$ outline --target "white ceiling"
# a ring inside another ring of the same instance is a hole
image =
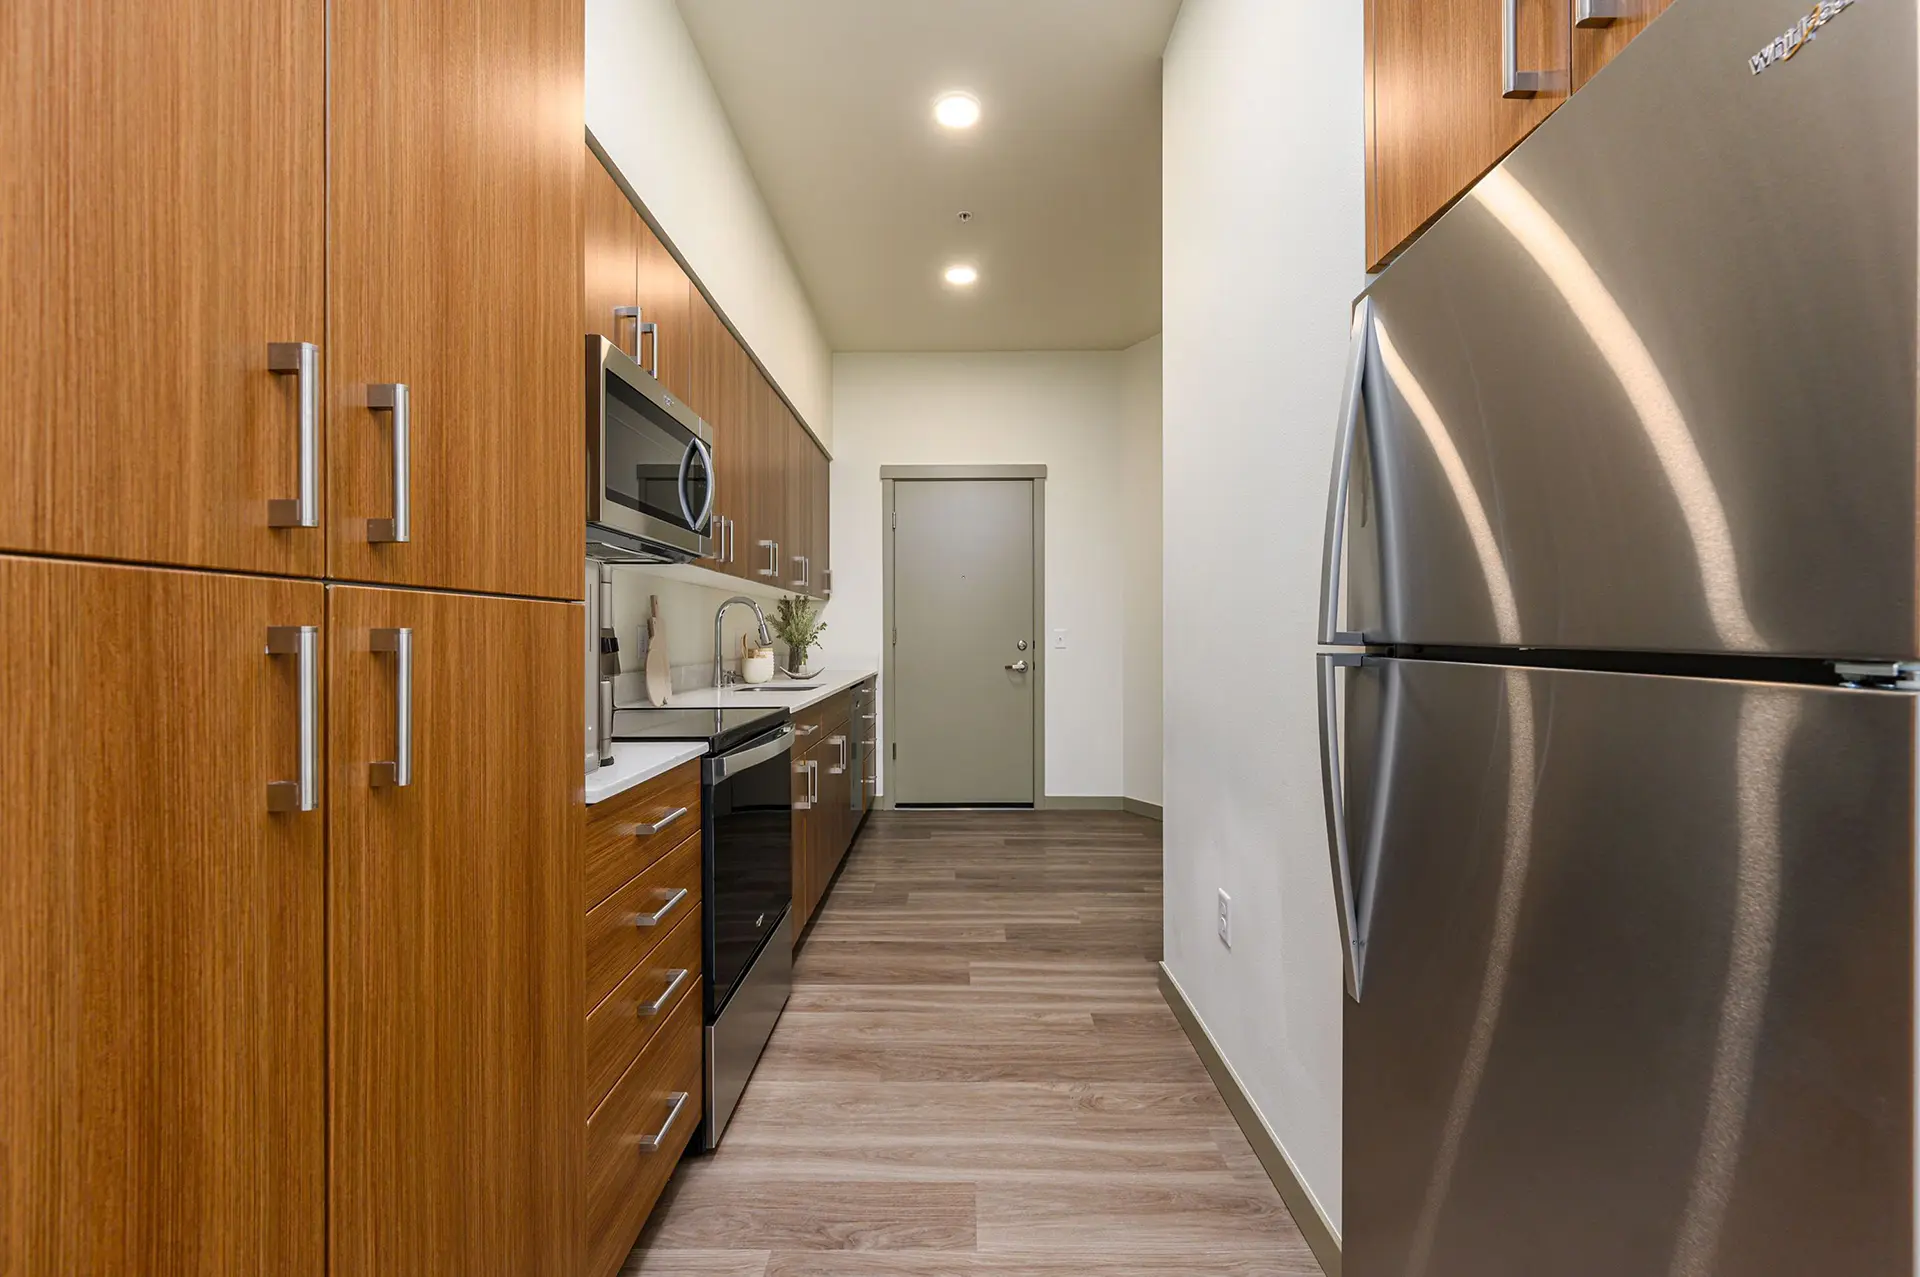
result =
[[[676,0],[833,347],[837,350],[1113,349],[1131,345],[1160,329],[1160,57],[1180,0]],[[934,97],[956,87],[977,95],[985,113],[973,130],[950,134],[931,118]],[[981,278],[971,290],[953,290],[940,278],[947,264],[976,264]]]

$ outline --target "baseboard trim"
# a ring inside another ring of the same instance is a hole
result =
[[[1164,961],[1158,965],[1162,994],[1202,1061],[1227,1106],[1283,1200],[1327,1277],[1341,1277],[1341,1252],[1337,1234],[1325,1217],[1270,1127],[1266,1123]]]
[[[1122,799],[1122,809],[1129,813],[1156,821],[1164,822],[1163,805],[1127,797]]]
[[[1122,799],[1116,796],[1065,796],[1047,795],[1039,805],[1042,809],[1065,811],[1122,811]]]

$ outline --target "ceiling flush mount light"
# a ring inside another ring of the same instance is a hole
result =
[[[977,270],[969,265],[957,264],[947,268],[943,276],[949,285],[960,287],[972,286],[977,281],[978,275]]]
[[[981,117],[981,107],[978,99],[968,93],[956,91],[941,95],[934,104],[934,115],[939,124],[950,129],[967,129],[975,125]]]

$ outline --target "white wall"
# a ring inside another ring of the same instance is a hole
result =
[[[1298,7],[1265,0],[1187,0],[1167,48],[1164,71],[1165,683],[1165,959],[1333,1228],[1340,1224],[1342,974],[1322,816],[1312,667],[1322,519],[1351,302],[1363,285],[1363,6],[1319,5],[1305,22]],[[1216,890],[1233,895],[1234,943],[1230,952],[1215,937]]]
[[[1124,793],[1124,682],[1126,512],[1122,494],[1123,352],[1027,352],[970,354],[840,354],[834,360],[836,439],[832,494],[832,549],[835,597],[828,611],[827,656],[830,663],[880,659],[883,643],[881,466],[897,464],[1046,464],[1046,627],[1068,629],[1069,648],[1062,653],[1046,642],[1046,782],[1049,795],[1116,797]]]
[[[1163,801],[1162,650],[1163,571],[1162,566],[1162,338],[1158,335],[1125,351],[1122,366],[1121,498],[1123,503],[1124,594],[1122,646],[1125,732],[1123,796],[1158,805]]]
[[[621,647],[621,668],[626,672],[642,669],[645,647],[642,638],[652,598],[658,599],[676,689],[710,684],[714,654],[713,623],[717,608],[730,597],[744,594],[757,599],[771,622],[781,593],[742,581],[731,582],[689,567],[620,565],[614,568],[614,622]],[[756,631],[751,610],[741,607],[728,611],[722,643],[729,664],[737,660],[741,637]],[[776,655],[784,661],[785,647],[776,640]]]
[[[781,238],[673,0],[586,0],[585,123],[796,409],[830,448],[832,444],[831,353]]]

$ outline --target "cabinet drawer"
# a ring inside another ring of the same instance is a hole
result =
[[[850,720],[852,712],[852,696],[850,691],[844,691],[826,700],[820,708],[824,735],[831,735],[842,731]]]
[[[702,891],[701,839],[696,833],[586,915],[586,1007],[594,1008],[629,974],[651,954],[683,920],[699,917]],[[641,920],[658,918],[649,925],[640,925]]]
[[[698,910],[684,915],[658,946],[602,1001],[591,1009],[586,1020],[587,1112],[595,1110],[634,1058],[648,1045],[683,997],[701,998],[702,927]]]
[[[589,808],[586,842],[584,907],[590,910],[701,827],[699,760],[692,761],[634,788],[625,794]]]
[[[699,997],[683,997],[644,1053],[627,1070],[586,1125],[587,1270],[591,1277],[611,1277],[625,1260],[703,1113],[701,1008]]]

